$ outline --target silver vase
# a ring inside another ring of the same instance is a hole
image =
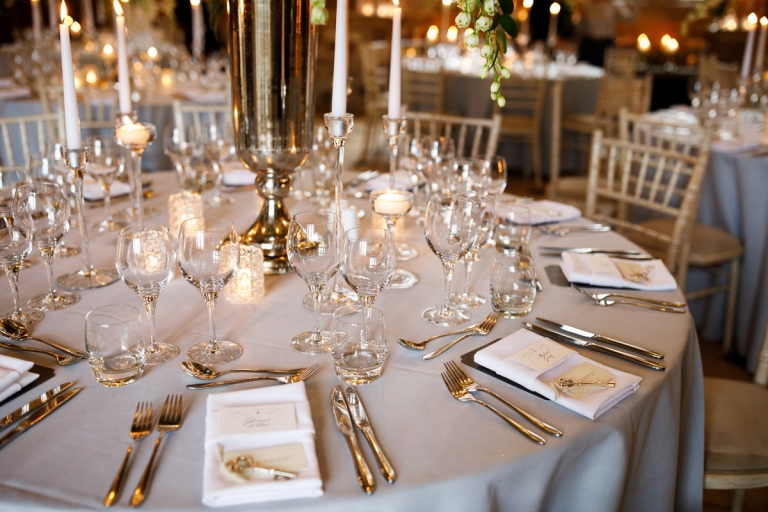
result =
[[[258,246],[264,252],[264,272],[272,274],[290,272],[286,251],[286,238],[290,217],[282,202],[291,190],[291,174],[305,162],[312,147],[314,112],[314,72],[316,57],[316,27],[310,24],[310,0],[229,0],[229,40],[232,75],[233,118],[238,156],[248,169],[257,174],[256,188],[264,203],[256,221],[240,238],[241,243]]]

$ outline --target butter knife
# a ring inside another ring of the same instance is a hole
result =
[[[350,413],[346,402],[343,390],[341,386],[335,386],[332,390],[331,397],[335,419],[338,428],[344,435],[356,466],[358,484],[366,494],[372,494],[375,488],[373,476],[363,457],[356,439],[353,425],[350,417]]]
[[[374,453],[377,459],[380,471],[389,484],[393,484],[396,479],[396,474],[393,467],[384,453],[376,437],[373,429],[362,402],[355,388],[350,386],[346,390],[346,398],[349,410],[356,426],[361,430]]]
[[[571,334],[584,338],[588,338],[597,341],[622,347],[645,355],[657,359],[664,359],[664,354],[653,351],[625,342],[619,340],[580,329],[575,327],[538,317],[535,317],[537,321],[553,326]]]
[[[569,344],[614,356],[658,371],[664,371],[665,367],[663,364],[648,360],[632,354],[591,342],[586,341],[554,331],[548,328],[523,321],[523,325],[526,329],[559,342]]]
[[[637,250],[607,249],[584,247],[571,248],[561,247],[542,246],[538,248],[542,251],[557,252],[559,253],[564,252],[568,252],[584,254],[610,254],[633,255],[644,255],[641,251]]]
[[[0,439],[0,449],[30,428],[35,425],[82,390],[82,388],[74,388],[56,396],[41,406],[31,415],[20,423],[12,430]]]
[[[66,382],[49,390],[42,394],[37,398],[25,404],[16,410],[4,417],[0,418],[0,432],[6,428],[11,424],[27,416],[33,412],[39,407],[47,402],[60,393],[73,385],[73,382]]]

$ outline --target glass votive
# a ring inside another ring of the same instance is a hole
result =
[[[335,369],[337,376],[343,381],[350,384],[366,384],[374,382],[382,373],[384,363],[388,355],[388,351],[386,347],[386,335],[383,312],[376,308],[371,308],[364,319],[363,307],[355,306],[345,306],[340,308],[334,313],[332,325],[331,342],[331,351]]]
[[[85,316],[85,343],[88,360],[96,380],[101,384],[108,387],[117,387],[129,384],[141,377],[145,363],[145,349],[139,311],[130,305],[109,305],[92,310]]]
[[[203,210],[202,197],[198,194],[186,191],[169,195],[168,201],[170,234],[173,238],[177,239],[180,227],[183,222],[191,218],[203,216]]]
[[[527,314],[532,310],[537,290],[536,285],[537,281],[533,258],[518,253],[502,254],[497,255],[492,267],[490,286],[491,299],[493,310],[498,312],[501,316],[509,318],[518,318]]]
[[[245,245],[240,245],[240,260],[239,267],[234,276],[224,289],[224,296],[229,300],[236,303],[252,303],[264,296],[265,291],[264,284],[263,253],[261,249],[257,247]]]

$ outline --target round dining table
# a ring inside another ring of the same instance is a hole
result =
[[[696,332],[690,315],[666,313],[624,305],[601,307],[557,279],[559,257],[540,257],[538,246],[634,248],[633,244],[615,233],[580,233],[558,238],[536,230],[530,244],[541,286],[531,313],[522,319],[501,319],[487,337],[469,337],[438,358],[424,362],[421,352],[404,349],[396,339],[422,340],[447,330],[422,320],[421,310],[442,302],[444,281],[440,262],[425,243],[423,227],[410,218],[398,238],[419,249],[417,258],[397,264],[419,276],[420,282],[408,290],[383,290],[374,304],[385,313],[389,354],[382,376],[372,384],[357,387],[382,446],[398,474],[392,486],[379,475],[368,445],[361,447],[376,477],[376,492],[366,496],[358,486],[353,463],[344,438],[335,425],[330,396],[332,387],[339,384],[330,355],[310,356],[291,349],[291,336],[311,328],[314,315],[301,304],[309,288],[296,274],[267,276],[265,297],[247,306],[219,298],[216,310],[217,336],[243,346],[241,358],[221,368],[296,367],[319,363],[321,369],[305,382],[315,430],[315,442],[324,492],[323,496],[239,506],[232,510],[295,511],[412,511],[542,511],[694,511],[702,508],[704,443],[703,377]],[[130,443],[129,430],[138,401],[152,401],[156,414],[168,393],[183,395],[182,428],[164,436],[144,510],[201,510],[206,402],[210,394],[281,384],[257,383],[207,390],[186,389],[195,380],[179,368],[187,348],[207,338],[208,325],[203,297],[177,273],[158,298],[157,339],[180,346],[181,356],[164,364],[148,367],[139,381],[123,387],[107,388],[97,384],[86,361],[59,368],[46,356],[19,355],[56,371],[54,376],[0,406],[1,418],[59,382],[72,381],[84,390],[38,424],[0,450],[0,510],[70,510],[103,509],[102,502]],[[540,315],[665,353],[666,371],[656,371],[599,353],[577,349],[584,355],[609,366],[642,377],[639,389],[593,421],[468,366],[459,364],[472,378],[565,433],[559,438],[546,435],[546,445],[535,444],[481,406],[454,400],[440,377],[444,363],[521,329],[521,322]],[[120,281],[99,289],[80,291],[81,301],[70,308],[47,313],[31,332],[73,348],[84,349],[84,317],[90,310],[108,304],[129,304],[141,309],[140,298]],[[252,189],[228,192],[237,202],[219,207],[206,207],[205,215],[231,218],[241,233],[256,218],[256,197]],[[178,189],[172,172],[151,173],[154,195],[144,204],[158,208],[160,215],[145,222],[168,225],[167,197]],[[155,435],[135,448],[124,489],[114,508],[125,509],[150,455]],[[95,265],[114,267],[117,234],[89,232]],[[472,277],[472,290],[488,296],[491,265],[496,253],[492,247],[482,249]],[[19,283],[23,301],[48,289],[43,265],[21,271]],[[79,269],[81,257],[54,260],[55,276]],[[681,291],[642,293],[658,299],[683,300]],[[490,302],[472,311],[472,323],[480,322],[491,310]],[[320,208],[312,204],[287,201],[291,213]],[[103,209],[87,207],[89,225],[103,219]],[[10,311],[13,303],[4,283],[0,311]],[[74,229],[64,240],[71,245],[79,241]],[[359,205],[367,214],[360,224],[370,222],[370,211],[361,200]],[[329,328],[330,317],[322,317],[322,328]],[[451,338],[431,343],[436,348]],[[115,209],[128,203],[115,200]]]

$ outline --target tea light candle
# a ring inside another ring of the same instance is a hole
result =
[[[402,215],[408,212],[411,207],[409,196],[399,191],[388,191],[375,197],[373,207],[374,211],[381,215]]]
[[[142,124],[136,123],[138,124],[123,124],[116,128],[115,137],[125,146],[145,146],[149,142],[151,135],[150,130]]]
[[[263,253],[261,249],[257,247],[246,245],[240,245],[240,260],[239,267],[233,278],[227,285],[224,290],[224,296],[229,300],[236,303],[252,303],[264,296],[265,291],[264,284]]]
[[[68,149],[81,149],[81,138],[79,120],[79,114],[77,105],[69,29],[69,26],[63,22],[67,17],[67,10],[65,2],[62,0],[61,9],[61,23],[59,27],[61,48],[62,76],[65,123],[66,141]]]
[[[168,200],[170,233],[172,237],[177,238],[181,224],[185,221],[192,218],[203,216],[203,208],[202,197],[198,194],[185,191],[168,196]]]
[[[130,80],[128,64],[127,50],[125,38],[125,18],[123,10],[118,0],[114,0],[114,7],[116,18],[116,34],[118,49],[118,73],[119,95],[119,105],[120,113],[125,114],[130,114],[132,110],[130,95]]]

